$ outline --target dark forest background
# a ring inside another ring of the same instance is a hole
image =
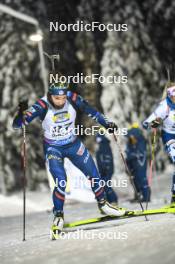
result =
[[[165,66],[173,66],[175,59],[175,0],[134,0],[130,1],[122,0],[73,0],[69,1],[59,0],[0,0],[0,2],[16,10],[32,16],[38,20],[44,33],[44,50],[51,54],[58,53],[62,56],[60,62],[57,66],[60,71],[68,75],[75,75],[78,71],[85,74],[97,73],[106,75],[128,75],[128,83],[124,85],[108,84],[101,85],[97,83],[92,85],[71,85],[71,89],[75,90],[82,94],[94,107],[103,112],[111,119],[121,126],[127,127],[131,123],[135,121],[141,122],[160,99],[166,81]],[[40,71],[39,54],[36,46],[31,44],[28,38],[34,27],[0,12],[0,188],[3,193],[13,191],[21,186],[20,148],[22,135],[20,131],[14,132],[11,126],[14,114],[20,99],[27,97],[30,104],[45,93]],[[27,172],[29,189],[36,189],[39,182],[47,182],[43,159],[42,140],[38,122],[34,122],[27,130],[27,139],[28,167]],[[49,21],[56,21],[67,24],[76,22],[78,19],[86,22],[97,21],[104,23],[127,23],[129,28],[127,32],[49,32]],[[93,151],[94,137],[84,138],[89,148]],[[92,121],[83,116],[79,116],[79,122],[83,122],[87,126],[91,125]],[[50,63],[46,60],[46,65],[49,72]],[[172,71],[172,79],[174,78]]]

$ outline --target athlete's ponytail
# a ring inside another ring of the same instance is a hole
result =
[[[168,81],[165,86],[162,97],[162,101],[163,100],[167,97],[167,92],[168,88],[175,86],[175,82],[172,82]]]

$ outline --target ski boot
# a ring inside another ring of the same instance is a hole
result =
[[[57,240],[59,237],[63,229],[64,223],[64,216],[63,212],[57,211],[59,212],[54,212],[54,217],[53,224],[51,228],[50,236],[51,240]]]
[[[105,215],[114,216],[121,216],[125,215],[126,211],[125,209],[121,208],[120,208],[117,206],[112,205],[109,203],[104,199],[100,200],[98,203],[98,207],[101,213]]]
[[[119,208],[118,205],[118,203],[114,202],[110,203],[107,201],[106,200],[107,203],[116,208],[116,207]],[[101,210],[100,206],[98,206],[99,210],[102,215],[106,215],[106,213],[105,212]]]
[[[118,207],[118,202],[109,202],[112,206],[117,207]]]

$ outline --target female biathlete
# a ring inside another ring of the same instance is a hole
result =
[[[161,125],[162,127],[162,140],[165,147],[165,150],[168,154],[174,164],[175,164],[175,83],[170,83],[167,85],[166,94],[166,98],[160,102],[160,103],[153,113],[143,122],[143,127],[146,129],[153,127],[151,128],[156,128]],[[172,206],[175,205],[175,170],[173,174],[172,187],[172,196],[171,200]]]
[[[64,183],[66,180],[66,175],[64,167],[64,158],[68,158],[72,163],[82,171],[91,182],[91,186],[100,209],[104,214],[109,215],[121,216],[125,214],[125,210],[112,205],[107,202],[105,198],[105,193],[103,188],[100,183],[100,175],[88,150],[74,132],[77,109],[86,114],[101,125],[108,129],[109,129],[112,134],[117,128],[116,124],[107,120],[104,116],[93,108],[79,95],[68,90],[68,88],[65,83],[58,83],[50,85],[47,95],[41,98],[29,108],[28,107],[25,102],[19,104],[19,109],[17,114],[14,119],[13,124],[14,129],[20,128],[24,125],[28,125],[32,120],[38,117],[42,123],[42,127],[44,131],[44,149],[46,161],[55,184],[53,192],[53,212],[54,216],[53,223],[53,231],[58,234],[62,230],[64,222],[64,216],[63,209],[65,198],[65,190],[66,186]]]

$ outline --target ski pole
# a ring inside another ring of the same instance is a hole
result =
[[[153,133],[153,139],[151,143],[151,157],[149,169],[148,183],[149,189],[151,186],[152,181],[153,169],[153,165],[155,157],[155,151],[156,141],[157,129],[155,128],[152,129]],[[146,211],[148,208],[148,202],[150,194],[150,193],[148,193],[146,205]],[[150,190],[148,191],[150,192]]]
[[[113,134],[115,142],[116,142],[118,147],[121,158],[125,167],[125,169],[127,173],[129,176],[131,184],[133,187],[135,193],[137,193],[137,188],[136,190],[135,184],[133,180],[133,177],[129,169],[124,156],[123,153],[123,152],[120,145],[118,141],[118,139],[115,134]],[[138,196],[138,201],[140,205],[142,211],[144,211],[144,209],[139,197]],[[148,221],[148,219],[145,214],[145,220]]]
[[[23,189],[23,241],[27,240],[25,238],[26,221],[26,129],[25,122],[24,120],[22,127],[23,137],[22,150],[21,157],[22,165],[23,175],[22,179]]]

